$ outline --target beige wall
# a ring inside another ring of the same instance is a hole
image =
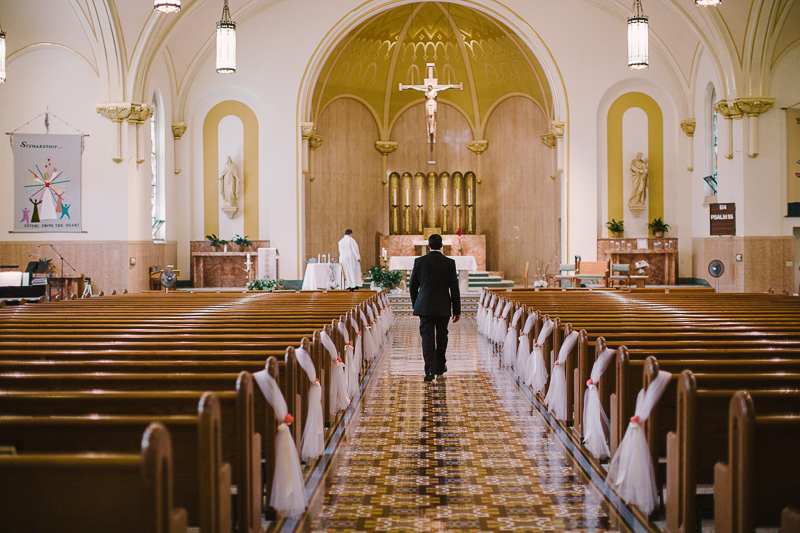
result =
[[[339,99],[328,107],[320,118],[316,132],[324,137],[324,141],[314,152],[314,181],[305,178],[305,223],[306,257],[315,257],[321,253],[338,257],[338,242],[347,228],[353,229],[362,257],[362,272],[377,261],[377,236],[379,232],[388,233],[388,188],[381,183],[382,162],[374,144],[377,139],[377,130],[371,117],[364,106],[352,99]]]
[[[708,272],[708,264],[715,259],[721,260],[725,266],[725,271],[719,279],[719,292],[765,292],[772,288],[776,293],[788,290],[792,293],[796,292],[794,285],[794,237],[723,237],[697,238],[693,240],[693,269],[695,277],[708,281],[711,286],[716,286],[716,281]],[[736,254],[742,254],[742,261],[736,261]]]
[[[102,291],[109,295],[113,289],[120,293],[126,289],[130,292],[139,292],[148,288],[148,275],[150,266],[163,266],[175,263],[177,256],[177,247],[175,242],[163,243],[115,241],[94,241],[88,242],[60,241],[52,245],[65,258],[64,273],[71,273],[70,265],[79,273],[89,277],[95,294]],[[61,273],[61,260],[49,245],[39,242],[20,241],[0,243],[0,264],[17,264],[23,271],[29,261],[39,259],[28,255],[33,254],[41,254],[47,259],[53,259],[57,273]],[[136,266],[130,266],[128,260],[132,257],[136,257]]]
[[[493,112],[488,122],[486,137],[490,145],[482,157],[483,183],[478,186],[478,205],[477,222],[478,232],[487,234],[487,269],[504,271],[505,277],[519,283],[523,281],[525,264],[530,261],[531,269],[529,276],[531,281],[540,263],[553,262],[557,268],[559,253],[560,180],[551,178],[551,149],[542,143],[540,136],[549,132],[547,122],[539,107],[527,99],[515,97],[502,102]]]

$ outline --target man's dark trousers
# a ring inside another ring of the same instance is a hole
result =
[[[443,316],[426,315],[419,316],[420,324],[419,328],[422,342],[422,349],[425,366],[425,373],[429,376],[443,373],[446,363],[446,359],[445,355],[448,342],[448,325],[450,320],[450,316]]]

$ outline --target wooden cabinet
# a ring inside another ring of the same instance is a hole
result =
[[[677,250],[678,242],[677,238],[650,238],[644,239],[628,238],[597,239],[597,254],[598,260],[611,260],[613,264],[630,264],[630,275],[638,274],[634,263],[643,260],[649,264],[643,275],[647,275],[646,284],[651,285],[676,285],[678,276],[677,267]]]

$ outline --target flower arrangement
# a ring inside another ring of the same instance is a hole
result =
[[[282,287],[282,279],[277,279],[273,280],[268,278],[263,278],[261,279],[255,279],[248,282],[246,286],[247,290],[260,291],[267,291],[280,290]]]
[[[637,270],[640,275],[643,274],[645,270],[649,267],[649,262],[648,264],[645,260],[641,260],[636,262],[635,262],[634,266]]]
[[[548,286],[547,281],[546,281],[542,279],[538,279],[533,282],[533,287],[536,288],[541,288],[546,287]]]
[[[377,286],[385,288],[390,290],[399,285],[403,278],[403,272],[398,270],[388,270],[385,266],[379,265],[373,265],[368,269],[368,273],[373,283]]]

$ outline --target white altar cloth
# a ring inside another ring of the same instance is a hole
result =
[[[342,269],[340,263],[307,263],[302,286],[302,290],[329,289],[343,289],[343,284]]]
[[[419,256],[393,256],[389,258],[388,269],[391,270],[405,270],[409,271],[413,269],[414,260]],[[466,271],[477,272],[477,263],[474,256],[447,256],[456,261],[456,269],[460,271]]]

